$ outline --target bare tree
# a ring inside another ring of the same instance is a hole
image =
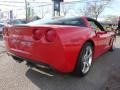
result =
[[[97,0],[93,1],[87,0],[85,7],[84,13],[85,15],[96,19],[96,21],[99,16],[104,10],[112,0]]]

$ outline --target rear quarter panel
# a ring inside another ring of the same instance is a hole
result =
[[[65,60],[65,66],[69,68],[69,70],[74,70],[79,54],[82,47],[84,43],[88,40],[92,39],[95,35],[96,34],[92,31],[91,30],[90,28],[84,27],[74,26],[70,26],[72,27],[67,27],[61,28],[55,31],[58,33],[60,39],[63,46],[66,59],[65,58],[66,62]]]

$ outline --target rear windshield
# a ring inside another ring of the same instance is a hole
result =
[[[81,26],[86,27],[86,25],[82,18],[56,18],[58,19],[54,18],[51,18],[47,19],[42,19],[28,23],[28,25],[37,25],[44,24],[57,25],[66,25],[77,26]]]

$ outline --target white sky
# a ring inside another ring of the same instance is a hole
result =
[[[120,16],[120,0],[114,0],[110,3],[110,7],[105,9],[105,11],[101,14],[108,15],[115,15]]]
[[[15,2],[13,1],[18,2],[23,2],[26,0],[0,0],[0,9],[3,11],[16,10],[16,13],[20,11],[18,10],[24,9],[24,5],[26,4],[23,3],[9,3],[4,1]],[[110,7],[105,9],[103,13],[101,14],[104,15],[115,15],[120,16],[120,7],[119,9],[120,5],[120,0],[114,0],[110,3]],[[51,3],[51,0],[30,0],[28,1],[34,2],[32,1],[39,2],[46,2]],[[76,1],[81,1],[79,0],[64,0],[65,2]],[[10,6],[4,6],[6,5],[12,5]],[[16,6],[21,6],[19,7],[14,7]]]

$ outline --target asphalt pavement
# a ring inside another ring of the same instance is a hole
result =
[[[120,66],[120,37],[117,37],[117,39],[115,42],[115,50],[112,52],[108,52],[103,55],[95,60],[95,63],[94,61],[90,71],[86,76],[82,78],[78,77],[75,77],[69,74],[63,74],[57,73],[53,71],[49,71],[45,73],[44,72],[33,68],[33,69],[28,68],[25,64],[25,62],[24,62],[20,64],[16,62],[10,57],[6,54],[6,52],[3,41],[1,39],[0,44],[0,90],[101,90],[107,88],[109,88],[109,86],[106,86],[106,84],[114,73],[112,73],[116,71],[117,76],[120,77],[120,74],[117,74],[119,70]],[[120,90],[119,88],[118,90]]]

